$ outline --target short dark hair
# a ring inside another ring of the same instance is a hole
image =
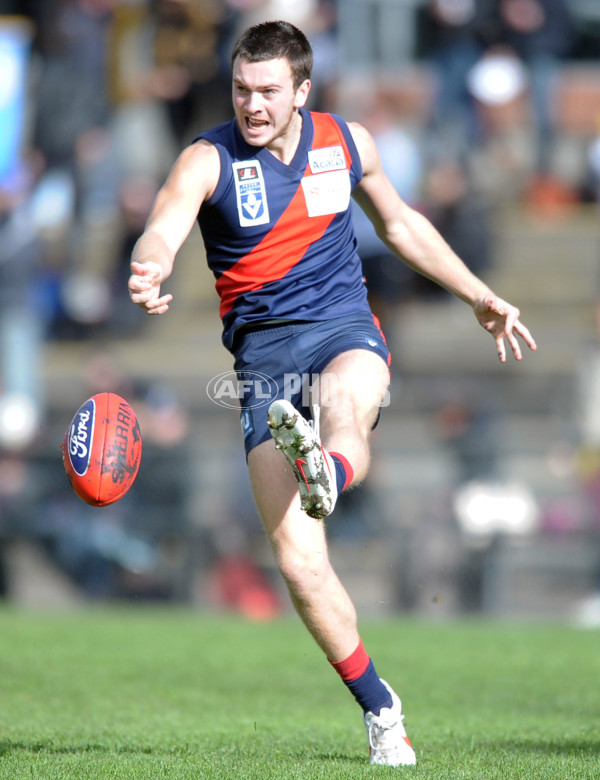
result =
[[[231,62],[232,66],[237,58],[240,57],[250,62],[258,62],[276,59],[285,59],[289,62],[292,73],[294,88],[298,89],[304,81],[311,78],[313,63],[313,53],[312,48],[304,33],[292,24],[285,21],[269,21],[249,27],[239,38],[232,51]]]

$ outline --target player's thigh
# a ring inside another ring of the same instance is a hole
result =
[[[366,349],[352,349],[341,353],[331,360],[320,374],[314,401],[319,403],[321,411],[321,422],[326,425],[329,416],[334,415],[338,420],[342,417],[348,417],[350,421],[365,427],[365,431],[370,430],[377,419],[381,408],[387,402],[390,378],[389,368],[380,355]]]
[[[314,556],[321,562],[327,557],[323,522],[310,517],[301,510],[296,480],[289,465],[280,451],[276,449],[272,441],[266,441],[253,448],[248,455],[248,465],[252,489],[257,509],[266,532],[280,563],[295,558],[306,560]]]

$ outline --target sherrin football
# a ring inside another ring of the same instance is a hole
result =
[[[75,414],[66,432],[61,445],[64,467],[73,489],[82,500],[91,505],[101,507],[114,503],[124,496],[131,487],[137,475],[141,461],[142,443],[138,421],[130,404],[123,397],[111,392],[102,392],[91,397],[82,404]]]

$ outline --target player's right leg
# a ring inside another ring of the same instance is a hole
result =
[[[324,522],[309,516],[301,509],[296,479],[286,461],[268,440],[249,451],[248,462],[252,487],[257,507],[274,552],[278,567],[285,581],[295,608],[306,627],[363,709],[363,718],[367,731],[371,763],[394,766],[415,764],[416,758],[405,732],[400,700],[387,684],[379,679],[372,662],[364,649],[358,632],[356,611],[350,598],[329,561]]]
[[[294,606],[313,637],[331,661],[340,661],[348,657],[359,644],[356,614],[353,603],[330,564],[323,521],[309,517],[301,509],[297,482],[287,462],[269,439],[248,452],[248,464],[252,488],[257,508],[275,555],[277,565],[286,583]]]

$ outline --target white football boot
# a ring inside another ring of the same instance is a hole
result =
[[[331,457],[323,447],[318,434],[318,421],[316,431],[293,406],[290,402],[282,399],[274,401],[269,408],[267,420],[276,448],[281,450],[289,462],[298,483],[302,509],[312,518],[322,519],[332,513],[337,499],[337,491],[335,467]]]
[[[386,682],[381,680],[392,696],[392,708],[382,708],[379,715],[369,712],[364,713],[363,718],[367,731],[370,753],[370,764],[396,766],[417,765],[416,756],[404,729],[401,702],[397,695]]]

